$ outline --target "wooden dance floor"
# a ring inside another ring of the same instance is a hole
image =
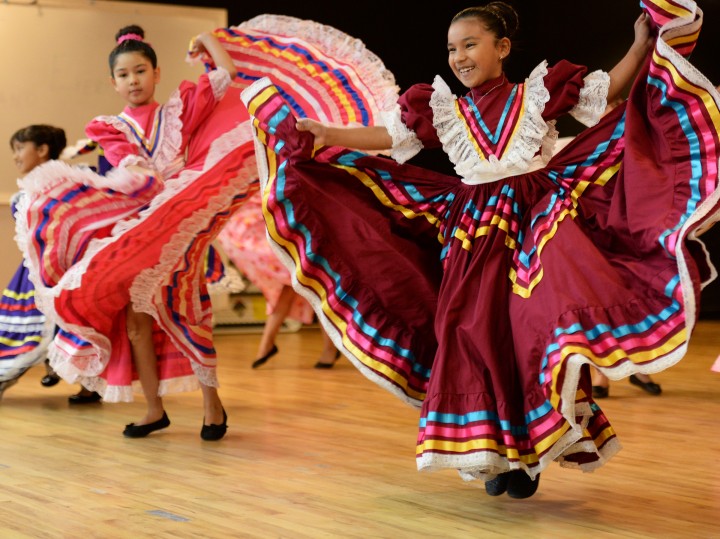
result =
[[[168,397],[165,402],[172,426],[145,439],[125,439],[121,434],[123,425],[143,416],[144,402],[69,406],[66,397],[78,389],[63,382],[50,389],[39,385],[44,369],[37,366],[7,392],[0,406],[0,532],[2,538],[410,538],[423,537],[452,538],[695,538],[720,537],[720,374],[708,370],[720,351],[720,322],[706,321],[699,323],[688,356],[675,367],[656,376],[664,391],[660,397],[649,396],[626,381],[612,383],[610,397],[600,402],[617,430],[623,449],[608,464],[591,474],[552,465],[543,473],[538,494],[527,500],[487,497],[481,482],[464,483],[454,471],[418,473],[414,458],[418,412],[371,383],[344,359],[328,372],[312,369],[322,343],[318,330],[307,329],[278,336],[279,354],[255,372],[250,367],[260,335],[221,335],[216,338],[220,359],[221,394],[229,417],[229,435],[220,442],[204,442],[198,437],[203,417],[200,392]]]

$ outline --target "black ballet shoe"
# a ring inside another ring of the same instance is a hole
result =
[[[68,399],[69,404],[75,405],[96,403],[101,400],[102,396],[97,392],[93,392],[89,394],[84,394],[81,392],[69,396]]]
[[[273,356],[278,353],[278,349],[276,345],[273,345],[272,349],[265,355],[260,358],[256,359],[252,364],[252,368],[254,369],[259,367],[265,363]]]
[[[46,374],[41,380],[41,385],[45,387],[51,387],[56,385],[60,380],[60,378],[54,371],[50,366],[48,358],[45,361],[46,370]]]
[[[592,386],[592,398],[597,399],[605,398],[609,397],[609,387],[603,386]]]
[[[525,472],[521,470],[513,470],[510,474],[507,490],[508,496],[515,499],[523,499],[531,497],[537,490],[539,483],[540,473],[533,479]]]
[[[123,432],[123,436],[130,438],[140,438],[145,437],[154,431],[166,428],[171,424],[166,412],[164,412],[162,418],[154,422],[143,425],[136,425],[133,423],[127,424]]]
[[[506,472],[499,474],[493,479],[485,482],[485,489],[487,494],[491,496],[499,496],[503,494],[507,491],[510,474],[510,472]]]
[[[631,375],[629,378],[630,383],[637,386],[641,388],[648,393],[652,395],[660,395],[662,391],[660,385],[653,382],[644,382],[639,379],[636,375]]]
[[[333,368],[335,364],[338,360],[340,357],[340,351],[336,351],[336,353],[332,362],[328,363],[318,361],[314,366],[315,369],[329,369]]]
[[[227,431],[227,415],[223,407],[223,424],[213,424],[207,425],[203,424],[200,435],[203,440],[208,441],[215,441],[219,440],[223,438]]]
[[[42,386],[46,387],[50,387],[54,386],[59,383],[60,379],[61,378],[57,375],[53,374],[46,374],[41,380],[40,382]]]

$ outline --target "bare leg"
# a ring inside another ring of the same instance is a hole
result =
[[[598,370],[593,368],[592,371],[592,386],[606,387],[605,388],[609,387],[609,380],[603,373]]]
[[[205,385],[201,383],[201,388],[203,396],[204,412],[204,424],[209,425],[214,424],[218,425],[223,423],[223,406],[218,394],[217,388]]]
[[[641,374],[639,373],[634,376],[639,380],[644,383],[654,383],[652,379],[649,375],[645,374]]]
[[[159,389],[159,381],[157,369],[157,361],[152,338],[152,318],[149,314],[135,312],[129,305],[127,311],[127,331],[132,351],[133,359],[147,404],[147,414],[135,425],[145,425],[159,420],[163,417],[164,411],[162,400],[158,395]]]
[[[339,357],[339,353],[334,344],[325,330],[321,328],[320,330],[322,334],[323,340],[323,349],[317,363],[320,364],[333,365]]]
[[[284,286],[280,293],[277,303],[273,311],[268,317],[263,332],[258,350],[258,357],[266,355],[272,348],[275,343],[275,339],[283,322],[287,316],[291,308],[293,302],[297,294],[290,286]]]

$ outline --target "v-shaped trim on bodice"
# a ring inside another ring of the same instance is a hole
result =
[[[510,146],[525,109],[524,104],[524,84],[515,84],[507,100],[495,131],[492,132],[483,119],[481,114],[473,100],[471,95],[457,99],[456,104],[456,111],[465,124],[468,137],[475,147],[480,158],[484,160],[493,155],[500,159]]]
[[[154,157],[154,153],[160,146],[161,137],[164,112],[164,106],[160,105],[155,110],[150,132],[146,135],[145,131],[136,120],[124,112],[118,113],[118,118],[129,128],[130,134],[136,141],[139,147],[143,149],[150,158]]]

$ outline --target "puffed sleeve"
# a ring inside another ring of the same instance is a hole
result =
[[[605,112],[610,79],[608,73],[597,71],[588,74],[586,67],[573,64],[563,60],[548,69],[548,73],[544,78],[544,84],[549,93],[550,97],[543,111],[543,119],[548,120],[553,120],[564,114],[568,113],[582,123],[588,126],[595,125]]]
[[[121,162],[125,165],[134,164],[145,164],[145,159],[140,156],[138,146],[128,141],[126,135],[113,125],[114,120],[120,122],[114,117],[101,116],[94,119],[86,125],[85,130],[86,135],[93,141],[97,143],[102,149],[106,159],[114,167],[120,166]]]
[[[412,86],[400,96],[396,109],[393,113],[384,115],[385,125],[393,141],[391,156],[398,162],[403,163],[415,155],[423,148],[437,148],[441,146],[433,122],[433,114],[430,104],[430,100],[434,90],[430,84],[417,84]]]
[[[188,137],[198,128],[225,94],[231,82],[229,72],[223,68],[217,68],[200,76],[197,83],[183,81],[179,87],[179,91],[183,104],[182,120],[183,124],[183,134]]]

